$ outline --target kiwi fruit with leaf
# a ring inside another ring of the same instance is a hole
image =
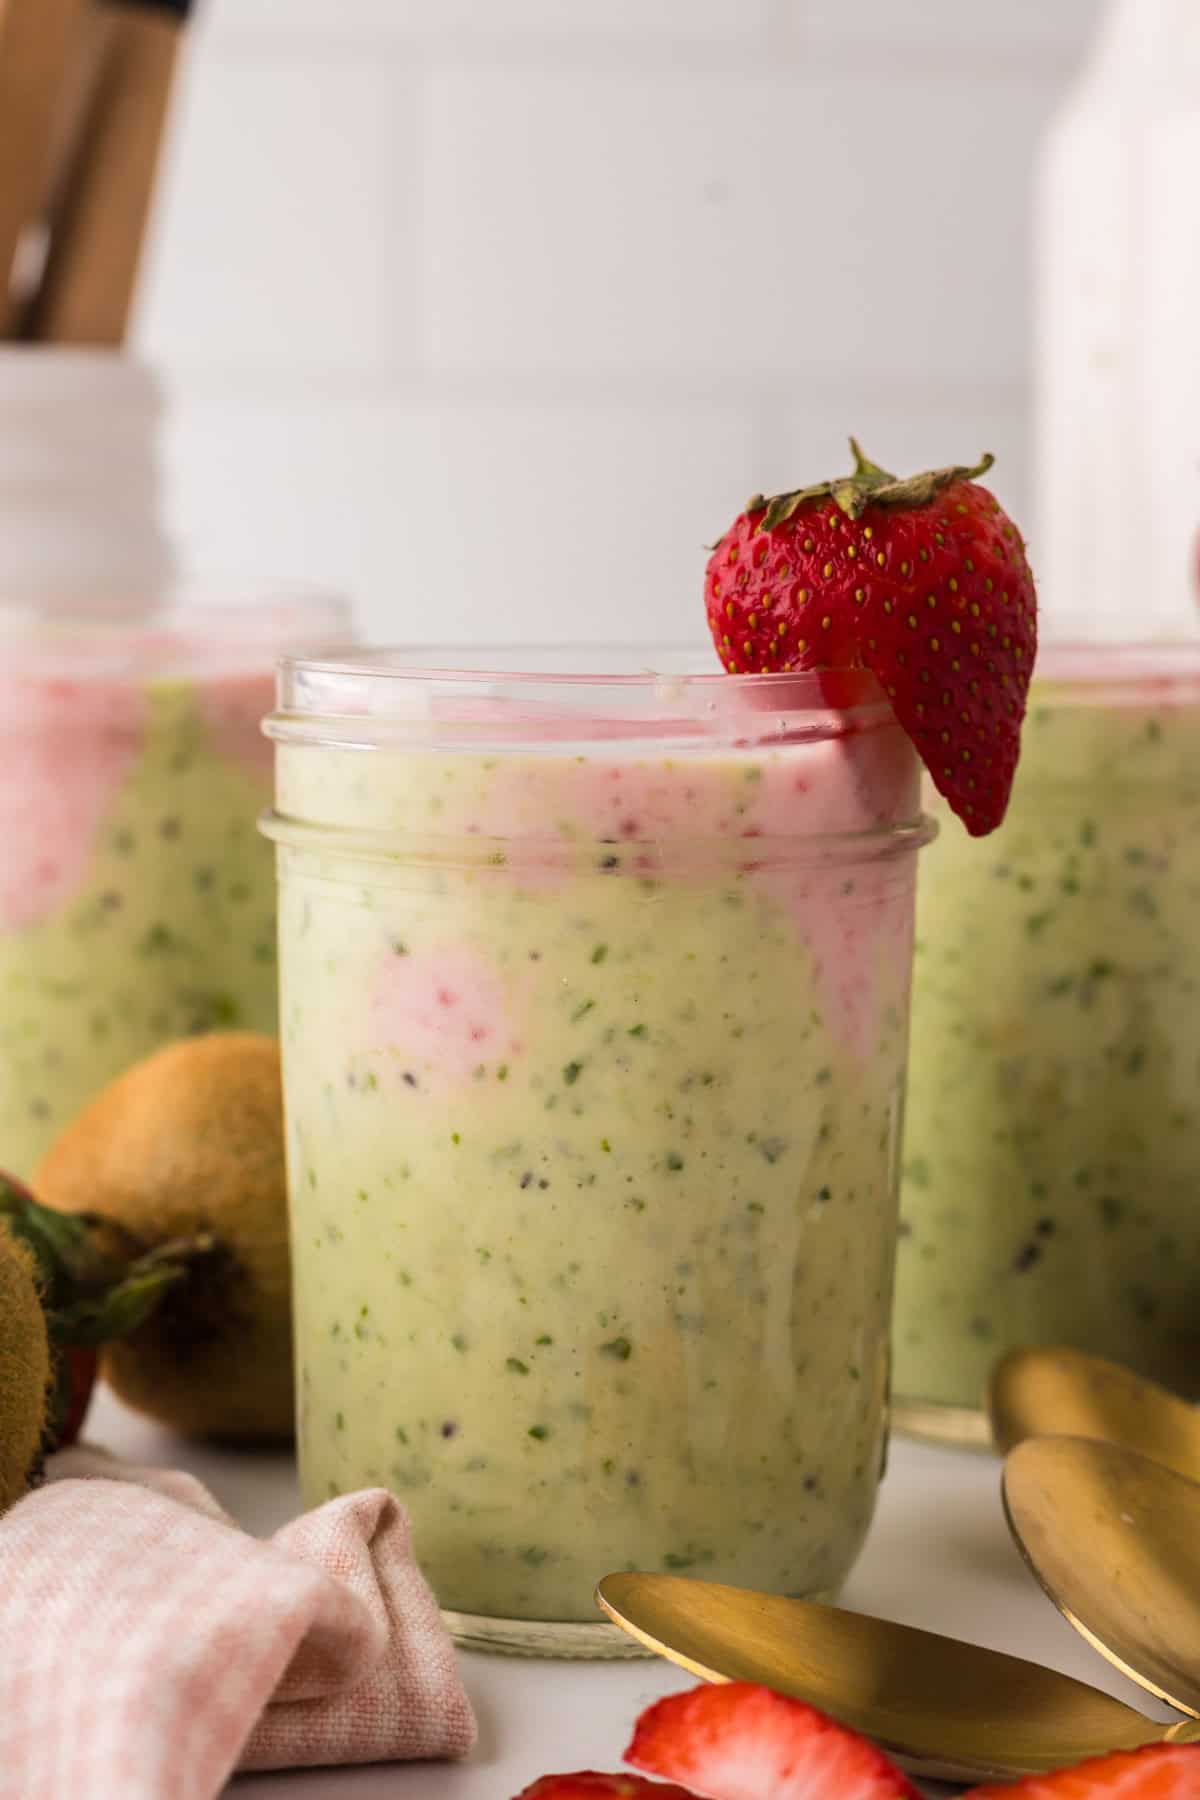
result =
[[[34,1187],[43,1205],[81,1222],[117,1264],[142,1267],[146,1258],[169,1261],[183,1247],[185,1272],[134,1327],[102,1346],[102,1372],[122,1401],[181,1433],[235,1443],[287,1442],[294,1432],[290,1283],[279,1048],[275,1039],[250,1033],[215,1033],[170,1044],[135,1065],[102,1091],[62,1133],[35,1171]]]

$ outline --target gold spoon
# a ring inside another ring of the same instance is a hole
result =
[[[875,1740],[918,1776],[963,1781],[1001,1779],[1046,1771],[1105,1751],[1159,1741],[1200,1742],[1200,1722],[1187,1718],[1167,1727],[1078,1680],[1008,1655],[839,1608],[669,1575],[617,1572],[601,1580],[595,1598],[610,1618],[644,1645],[709,1682],[740,1680],[761,1683],[805,1701]]]
[[[1125,1674],[1181,1712],[1200,1715],[1200,1487],[1170,1469],[1117,1445],[1068,1437],[1049,1437],[1024,1441],[1006,1460],[1003,1479],[1004,1503],[1010,1527],[1032,1571],[1061,1612],[1096,1649]]]
[[[1068,1348],[1032,1348],[1013,1351],[997,1364],[990,1382],[989,1409],[994,1440],[1003,1454],[1028,1437],[1059,1435],[1099,1439],[1123,1445],[1200,1482],[1200,1409],[1121,1365]]]

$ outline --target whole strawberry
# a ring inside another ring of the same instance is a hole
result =
[[[974,480],[992,465],[988,455],[975,468],[951,467],[900,480],[867,459],[851,438],[856,467],[849,477],[750,502],[711,552],[706,575],[706,610],[715,645],[727,671],[739,673],[857,667],[873,672],[940,791],[973,835],[984,835],[1003,820],[1017,762],[1021,727],[1036,649],[1036,594],[1021,535],[990,492]]]

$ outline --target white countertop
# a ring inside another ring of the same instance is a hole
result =
[[[847,1605],[998,1648],[1061,1669],[1153,1713],[1148,1697],[1087,1648],[1042,1596],[1010,1542],[1000,1508],[997,1463],[987,1455],[930,1448],[897,1439],[869,1543],[842,1596]],[[666,1662],[568,1664],[465,1653],[462,1659],[466,1683],[479,1719],[479,1743],[464,1764],[406,1764],[245,1777],[227,1789],[230,1800],[470,1800],[508,1800],[540,1773],[586,1767],[618,1769],[636,1713],[651,1700],[692,1680]],[[289,1456],[223,1452],[183,1443],[127,1412],[102,1390],[93,1406],[86,1435],[92,1441],[139,1462],[187,1467],[203,1479],[229,1511],[254,1533],[269,1533],[301,1508]],[[952,1791],[931,1785],[930,1795]]]

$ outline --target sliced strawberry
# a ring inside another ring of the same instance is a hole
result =
[[[717,652],[730,673],[866,667],[876,676],[938,787],[972,834],[983,835],[1001,822],[1008,804],[1036,647],[1036,594],[1020,534],[989,491],[973,480],[992,463],[986,456],[976,468],[953,467],[899,480],[869,461],[851,439],[856,465],[852,476],[768,499],[755,496],[714,548],[706,571],[706,612]]]
[[[1135,1751],[1113,1753],[1044,1775],[1028,1777],[1014,1783],[973,1787],[962,1800],[1102,1800],[1106,1795],[1112,1800],[1200,1800],[1200,1744],[1184,1745],[1151,1744]]]
[[[910,1800],[919,1800],[918,1791],[874,1745],[804,1703],[751,1683],[699,1687],[659,1701],[640,1716],[625,1760],[648,1773],[686,1782],[708,1800]]]
[[[697,1800],[696,1796],[677,1786],[647,1781],[629,1774],[582,1771],[574,1773],[544,1776],[523,1790],[514,1800]]]

